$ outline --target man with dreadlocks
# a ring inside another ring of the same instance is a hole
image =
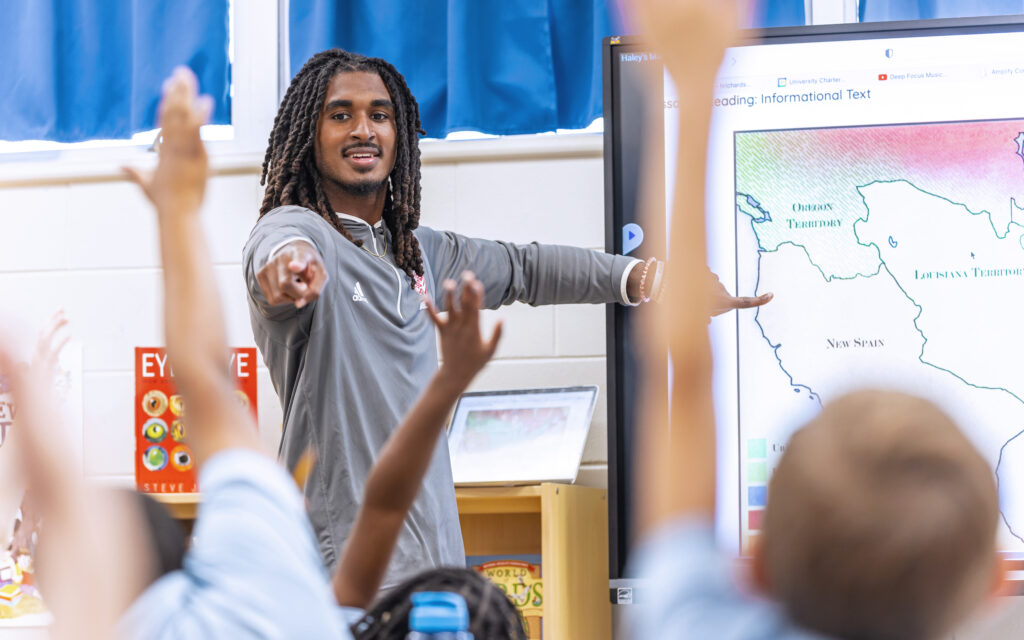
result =
[[[353,522],[364,484],[378,452],[438,366],[435,332],[421,298],[427,296],[443,306],[443,283],[471,269],[487,290],[483,306],[493,308],[519,301],[531,304],[637,302],[652,294],[658,265],[577,248],[485,241],[420,227],[419,108],[401,75],[388,62],[335,49],[315,54],[292,80],[276,117],[262,170],[266,191],[259,218],[243,253],[253,330],[285,412],[280,455],[290,469],[311,446],[319,459],[304,489],[325,563],[333,570]],[[447,446],[441,440],[399,539],[384,587],[431,567],[465,564]],[[723,292],[723,310],[765,303],[767,298],[732,298]]]

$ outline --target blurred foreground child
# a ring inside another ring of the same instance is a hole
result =
[[[196,78],[180,68],[166,84],[159,115],[163,138],[157,170],[151,175],[130,171],[157,209],[165,289],[165,329],[168,355],[174,367],[176,383],[189,409],[189,441],[199,469],[203,498],[195,528],[196,544],[185,556],[182,569],[162,574],[141,532],[145,529],[139,508],[127,501],[103,512],[82,494],[76,477],[62,464],[60,452],[45,439],[47,424],[55,420],[46,399],[52,382],[52,366],[39,366],[13,380],[13,390],[20,410],[14,434],[47,525],[43,559],[52,569],[44,585],[56,619],[55,637],[208,638],[349,638],[347,611],[337,603],[362,606],[376,593],[397,533],[427,464],[420,452],[432,451],[450,407],[495,350],[500,332],[485,341],[480,338],[478,315],[483,287],[467,272],[459,297],[454,283],[447,283],[446,303],[452,311],[442,321],[431,308],[446,359],[427,387],[428,391],[386,445],[367,487],[363,510],[349,543],[346,573],[336,577],[333,595],[299,491],[291,477],[261,449],[252,419],[235,398],[220,304],[198,215],[206,183],[207,159],[198,131],[209,113],[210,101],[197,97]],[[0,346],[0,370],[13,371],[10,353]]]
[[[734,0],[635,0],[635,16],[680,89],[679,141],[665,302],[645,333],[647,396],[636,468],[639,474],[636,494],[641,542],[633,555],[635,574],[650,580],[648,607],[634,621],[633,639],[642,640],[697,638],[719,640],[833,638],[852,640],[932,640],[948,633],[995,591],[1003,576],[995,549],[998,506],[993,474],[987,464],[947,416],[926,400],[891,392],[865,391],[837,399],[791,439],[773,477],[760,543],[754,551],[754,583],[768,600],[746,595],[735,585],[731,561],[715,548],[713,529],[716,475],[716,449],[711,382],[712,359],[706,328],[710,295],[702,279],[689,277],[705,266],[705,167],[713,83],[725,49],[736,41],[739,14]],[[671,389],[658,361],[667,344],[673,365]],[[671,412],[667,426],[657,407],[665,408],[667,395]]]

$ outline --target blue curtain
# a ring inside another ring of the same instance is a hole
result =
[[[758,0],[754,3],[752,15],[752,26],[759,28],[793,26],[801,26],[806,24],[805,5],[805,0]]]
[[[228,0],[26,0],[0,3],[0,139],[13,141],[35,139],[70,142],[94,139],[121,139],[154,127],[162,82],[176,65],[187,64],[198,74],[201,90],[213,96],[216,103],[212,123],[230,123],[228,42]]]
[[[907,20],[1002,15],[1008,15],[1024,13],[1024,1],[1020,0],[860,0],[859,17],[862,22],[875,21]]]
[[[290,0],[289,31],[290,74],[294,75],[311,55],[333,46],[390,61],[404,76],[420,105],[421,119],[428,136],[441,138],[454,131],[473,130],[493,134],[523,134],[585,127],[602,114],[601,38],[625,31],[614,8],[615,0],[519,0],[501,2],[489,0]],[[755,8],[754,26],[785,26],[805,24],[804,0],[760,0]]]
[[[295,74],[309,57],[320,50],[335,47],[385,59],[394,64],[405,77],[419,103],[423,125],[429,137],[443,137],[452,131],[473,130],[496,134],[519,134],[585,127],[602,114],[601,38],[621,32],[607,0],[516,0],[512,2],[458,0],[290,0],[289,44],[291,73]]]

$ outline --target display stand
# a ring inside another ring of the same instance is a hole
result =
[[[487,556],[540,554],[543,574],[543,631],[545,639],[566,640],[611,640],[611,607],[608,595],[608,559],[607,494],[606,490],[569,485],[545,483],[540,485],[512,487],[461,488],[455,490],[466,553],[470,556]]]

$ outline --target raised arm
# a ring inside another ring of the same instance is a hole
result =
[[[155,207],[159,227],[165,291],[164,317],[167,349],[177,384],[188,406],[189,443],[200,465],[216,452],[228,448],[261,449],[251,418],[233,397],[234,385],[228,370],[229,355],[222,312],[205,237],[198,217],[206,185],[208,164],[199,129],[208,117],[213,102],[206,96],[198,97],[196,78],[187,68],[178,68],[166,83],[160,108],[161,142],[157,169],[148,176],[134,170],[127,170]]]
[[[333,579],[334,592],[339,605],[366,608],[375,597],[385,574],[401,527],[418,492],[451,407],[479,371],[493,355],[501,335],[500,322],[488,340],[482,340],[479,328],[479,310],[484,299],[484,286],[468,271],[463,277],[461,296],[456,305],[455,283],[450,280],[444,283],[445,306],[449,311],[447,320],[441,319],[432,303],[427,299],[428,311],[439,331],[443,362],[413,408],[385,445],[371,471],[367,482],[363,501]]]
[[[4,445],[5,452],[12,454],[45,522],[37,556],[40,582],[55,620],[48,634],[54,638],[111,638],[118,615],[146,584],[148,568],[135,559],[147,557],[140,538],[132,534],[141,530],[143,524],[127,505],[107,493],[96,495],[86,489],[77,466],[68,462],[73,456],[67,448],[62,419],[54,400],[58,356],[67,339],[63,314],[58,314],[40,337],[30,367],[18,364],[11,349],[0,340],[0,371],[8,380],[17,410],[14,424]],[[127,558],[133,560],[110,562],[111,558]]]
[[[669,521],[682,516],[713,517],[715,505],[716,449],[711,377],[712,361],[706,321],[714,307],[715,287],[710,279],[691,276],[706,272],[705,217],[705,172],[714,78],[726,48],[737,40],[738,11],[735,0],[634,0],[634,13],[648,43],[658,52],[680,91],[679,133],[667,277],[671,283],[662,306],[648,318],[643,343],[645,359],[645,408],[665,407],[666,390],[670,398],[671,413],[667,427],[663,415],[648,409],[641,418],[637,494],[640,532],[647,533]],[[666,346],[673,365],[671,387],[666,381],[666,372],[662,365]],[[654,211],[648,211],[648,233],[661,229]],[[662,79],[659,75],[651,88],[660,96]],[[662,166],[659,158],[652,158],[649,167]]]

